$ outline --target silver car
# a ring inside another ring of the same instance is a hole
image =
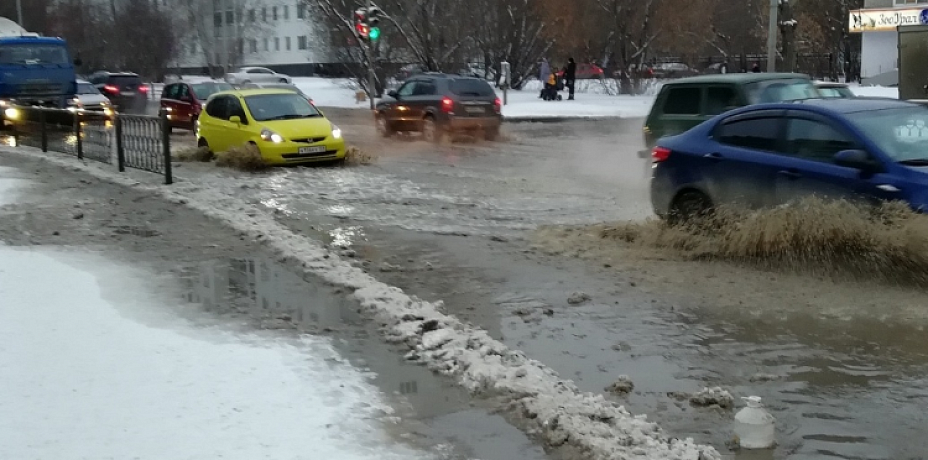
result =
[[[92,84],[88,81],[79,79],[77,81],[77,93],[69,102],[68,110],[72,112],[82,111],[101,112],[108,117],[112,116],[114,111],[111,101],[105,96]]]
[[[233,72],[225,74],[224,79],[226,82],[234,85],[239,85],[247,83],[291,83],[292,79],[288,75],[277,73],[269,69],[261,67],[242,67]]]

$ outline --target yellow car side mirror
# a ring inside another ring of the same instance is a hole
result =
[[[240,116],[233,116],[229,118],[229,120],[230,122],[238,125],[241,125],[242,121]]]

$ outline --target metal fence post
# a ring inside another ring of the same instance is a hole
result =
[[[82,161],[83,158],[83,142],[82,135],[81,116],[80,111],[74,111],[74,129],[76,140],[77,158]]]
[[[39,109],[40,118],[41,140],[41,148],[43,152],[48,152],[48,144],[47,121],[47,112],[43,109]]]
[[[170,143],[170,138],[171,130],[166,111],[160,114],[160,125],[162,133],[162,142],[164,165],[165,184],[169,185],[173,183],[172,170],[172,163]]]
[[[123,142],[123,127],[122,118],[118,113],[114,118],[114,125],[116,141],[117,158],[118,172],[125,172],[125,150]]]

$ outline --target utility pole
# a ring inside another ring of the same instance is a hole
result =
[[[23,18],[22,1],[23,0],[16,0],[16,5],[19,25],[24,29],[26,29]]]
[[[778,28],[778,4],[779,0],[770,0],[769,18],[767,44],[767,72],[776,72],[776,51]]]

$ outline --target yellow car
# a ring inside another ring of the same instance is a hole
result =
[[[263,159],[270,164],[278,165],[325,161],[343,161],[346,154],[345,143],[340,129],[329,121],[318,109],[305,98],[290,90],[278,89],[246,89],[217,92],[210,97],[199,117],[195,129],[198,145],[218,153],[237,147],[252,144],[259,150]]]

